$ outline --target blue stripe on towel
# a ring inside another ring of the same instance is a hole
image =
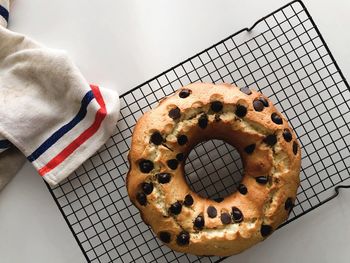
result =
[[[1,16],[8,22],[9,17],[9,13],[7,9],[0,5],[0,16]]]
[[[68,132],[76,126],[80,121],[84,119],[87,113],[87,108],[89,104],[94,98],[94,96],[92,90],[89,90],[84,97],[81,102],[81,106],[79,111],[75,117],[69,122],[63,126],[55,132],[44,142],[29,156],[28,155],[27,159],[32,162],[38,158],[48,149],[54,144],[62,137]]]
[[[0,149],[6,149],[10,147],[12,145],[10,141],[6,140],[0,140]]]

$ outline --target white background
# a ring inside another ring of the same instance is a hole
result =
[[[90,82],[100,84],[123,93],[148,79],[242,28],[253,24],[257,19],[278,8],[289,1],[277,0],[264,1],[258,0],[223,0],[219,1],[199,0],[156,1],[114,0],[14,0],[10,29],[27,35],[48,46],[67,50]],[[0,194],[0,262],[39,262],[85,262],[82,254],[46,187],[32,167],[27,163],[17,176]],[[264,242],[240,255],[230,258],[225,262],[258,262],[262,263],[285,262],[350,262],[350,192],[345,190],[338,199],[327,204],[281,229]],[[305,3],[344,73],[346,77],[350,78],[350,0],[305,0]]]

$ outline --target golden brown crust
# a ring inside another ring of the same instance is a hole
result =
[[[287,121],[277,110],[270,101],[259,92],[251,91],[250,95],[245,94],[236,87],[229,84],[216,85],[207,83],[195,83],[182,88],[170,97],[163,99],[156,108],[144,114],[138,121],[134,130],[129,157],[130,168],[127,178],[127,189],[131,200],[140,210],[143,220],[152,227],[157,236],[164,231],[171,241],[166,245],[177,251],[199,255],[212,255],[225,256],[239,253],[262,240],[287,219],[290,208],[295,199],[298,186],[301,157],[300,147],[295,135]],[[191,191],[184,178],[184,161],[180,161],[175,169],[170,168],[167,161],[175,159],[178,153],[182,153],[186,156],[197,143],[210,139],[221,139],[233,145],[241,155],[245,172],[241,183],[247,187],[247,193],[243,194],[237,191],[219,203],[212,200],[202,198]],[[238,208],[243,214],[243,222],[234,222],[232,214],[232,207]],[[264,97],[268,104],[260,112],[254,108],[253,102]],[[139,163],[147,159],[154,165],[150,171],[141,171]],[[169,173],[171,178],[169,183],[160,183],[157,179],[158,173]],[[151,135],[158,131],[164,140],[163,144],[151,143]],[[181,205],[181,212],[175,216],[168,208],[178,201]],[[201,215],[205,222],[203,229],[194,228],[194,220]],[[184,232],[189,238],[189,244],[178,244],[177,237]],[[224,108],[216,114],[211,107],[214,101],[220,101]],[[220,217],[222,213],[229,213],[232,222],[224,225]],[[175,120],[169,116],[169,111],[177,107],[181,116]],[[145,193],[141,185],[146,182],[153,184],[152,193]],[[205,128],[198,126],[199,119],[206,115],[209,123]],[[214,218],[210,218],[207,211],[209,206],[215,207],[218,215]],[[184,199],[189,193],[193,199],[193,204],[188,207],[184,204]],[[246,116],[238,116],[237,109],[242,105],[247,111]],[[188,140],[183,145],[179,145],[178,140],[179,135],[186,135]],[[282,118],[282,124],[274,122],[271,117],[274,113]],[[268,180],[266,184],[256,182],[258,176],[266,176]],[[190,90],[190,95],[182,99],[179,94],[183,90]],[[252,153],[247,153],[247,145],[255,145]],[[285,128],[290,132],[291,138],[284,138]],[[271,141],[274,134],[277,140],[276,144],[268,145]],[[141,194],[143,201],[137,196]],[[163,237],[163,241],[168,241]]]

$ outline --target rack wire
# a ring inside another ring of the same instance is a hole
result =
[[[125,184],[125,176],[128,170],[127,154],[129,150],[132,131],[137,120],[142,114],[155,106],[160,99],[171,94],[180,87],[193,82],[233,83],[240,87],[247,86],[257,89],[269,97],[287,118],[294,129],[302,146],[302,160],[301,181],[295,206],[286,224],[307,213],[336,196],[341,182],[349,182],[350,158],[350,88],[324,40],[304,4],[300,1],[293,1],[259,20],[250,28],[245,28],[135,88],[121,96],[121,118],[117,125],[117,131],[107,143],[72,175],[58,186],[49,189],[87,260],[92,262],[219,262],[223,258],[213,257],[200,257],[174,252],[162,244],[142,221],[137,209],[132,205],[127,195]],[[221,141],[214,140],[199,144],[191,153],[186,163],[186,179],[194,190],[204,196],[211,198],[223,197],[233,191],[240,180],[243,168],[237,150]],[[335,195],[330,193],[336,188]]]

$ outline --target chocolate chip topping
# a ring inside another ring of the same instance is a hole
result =
[[[192,206],[194,202],[193,197],[189,194],[188,193],[185,197],[184,201],[184,205],[188,207]]]
[[[198,124],[200,128],[205,129],[207,127],[208,123],[208,118],[206,114],[202,114],[199,118],[198,120]]]
[[[271,135],[267,135],[263,140],[263,142],[270,146],[274,146],[277,142],[277,136],[273,134],[269,134]]]
[[[171,204],[170,209],[169,207],[169,212],[174,215],[177,215],[181,213],[182,208],[182,204],[178,201],[174,202],[176,203]]]
[[[211,104],[211,110],[214,112],[219,112],[223,109],[223,105],[222,102],[218,101],[213,101]]]
[[[220,217],[221,221],[224,225],[226,225],[231,223],[231,217],[229,213],[222,213]]]
[[[298,152],[298,145],[296,141],[294,141],[293,144],[293,152],[296,156]]]
[[[271,120],[275,123],[279,125],[283,124],[283,121],[281,117],[276,113],[272,113],[271,118]]]
[[[284,138],[286,142],[290,142],[292,139],[292,135],[289,129],[284,129],[283,134],[283,138]]]
[[[223,212],[219,213],[222,224],[226,225],[234,222],[238,223],[243,221],[243,213],[236,207],[232,207],[232,213]],[[152,181],[142,183],[142,192],[136,193],[136,198],[139,204],[143,206],[147,205],[147,195],[151,194],[154,188]],[[152,161],[143,159],[139,163],[139,167],[142,173],[148,173],[154,169],[154,165]],[[183,231],[177,235],[176,240],[178,245],[188,245],[190,241],[190,233]],[[168,167],[174,170],[177,169],[179,162],[184,159],[184,153],[178,153],[175,159],[167,160]],[[182,200],[174,202],[169,208],[169,213],[176,215],[180,214],[182,210]],[[267,100],[263,98],[253,101],[253,106],[256,111],[263,111],[264,107],[268,106]],[[150,136],[150,142],[156,145],[161,145],[164,140],[162,134],[157,131]],[[159,183],[164,184],[170,182],[172,176],[168,173],[158,173],[156,177]],[[195,219],[193,223],[194,228],[203,229],[205,224],[203,215],[198,215]],[[208,116],[204,112],[198,119],[198,126],[203,129],[207,128],[208,122]],[[274,229],[269,225],[262,224],[260,229],[262,237],[265,237],[271,234]],[[162,230],[158,235],[161,241],[168,244],[171,240],[171,233]],[[242,105],[236,105],[235,114],[242,119],[247,113],[247,108]],[[213,101],[210,106],[211,110],[216,113],[222,111],[224,105],[219,101]],[[181,117],[181,110],[177,107],[169,110],[169,117],[175,120]],[[277,144],[277,136],[273,134],[265,137],[263,142],[270,146]],[[217,209],[213,206],[207,207],[207,214],[209,218],[215,218],[219,215]],[[187,207],[192,206],[194,202],[193,198],[189,193],[184,197],[183,204]],[[182,146],[189,142],[187,135],[178,135],[177,140],[178,144]],[[277,124],[283,124],[282,118],[276,113],[271,113],[271,120]],[[282,134],[286,142],[292,141],[292,133],[286,128]],[[252,154],[255,150],[256,144],[249,144],[243,150],[248,154]],[[269,179],[267,176],[260,176],[255,178],[257,183],[262,184],[268,183]],[[191,94],[191,90],[184,89],[179,92],[179,98],[186,98]],[[247,187],[243,184],[239,184],[237,190],[243,195],[248,193]],[[293,199],[289,197],[285,202],[285,209],[290,210],[293,206]],[[295,140],[292,146],[294,155],[298,153],[298,145]],[[253,93],[246,87],[239,90],[248,95]],[[215,120],[220,121],[220,115],[215,113]],[[224,198],[218,198],[214,201],[221,202]]]
[[[171,175],[168,173],[159,173],[155,175],[157,176],[156,177],[159,183],[164,184],[169,183],[171,179]]]
[[[270,225],[263,225],[265,224],[261,225],[260,234],[261,232],[262,237],[266,237],[271,234],[273,229],[272,228]]]
[[[170,118],[172,118],[174,120],[179,119],[181,117],[181,113],[179,108],[178,107],[174,107],[176,108],[171,109],[168,114]]]
[[[188,232],[184,231],[182,231],[177,237],[177,244],[180,246],[184,246],[189,244],[190,238],[190,234]]]
[[[262,101],[258,99],[257,99],[253,101],[253,106],[255,110],[256,111],[260,112],[263,111],[264,107],[264,105]]]
[[[147,198],[145,194],[143,192],[139,192],[136,194],[136,198],[139,204],[143,206],[145,206],[147,202]]]
[[[182,153],[178,153],[176,156],[176,158],[179,162],[184,160],[184,154]]]
[[[243,118],[247,113],[247,108],[245,106],[241,105],[237,105],[235,113],[236,115],[237,116],[241,118]]]
[[[179,93],[179,97],[182,98],[186,98],[193,92],[189,89],[182,89]]]
[[[215,207],[211,206],[210,205],[207,209],[207,213],[210,218],[215,218],[217,215],[217,211]]]
[[[263,104],[265,107],[268,107],[269,105],[268,101],[263,97],[260,97],[259,99]]]
[[[199,215],[200,216],[197,216],[194,222],[194,228],[201,229],[199,230],[203,229],[204,225],[205,225],[205,221],[203,216]]]
[[[152,193],[153,189],[153,183],[151,182],[147,183],[149,182],[144,182],[142,185],[142,189],[145,194],[148,195]]]
[[[139,163],[139,168],[142,173],[149,173],[152,169],[153,171],[154,166],[152,161],[144,159],[141,159]]]
[[[171,239],[171,235],[170,233],[165,231],[161,231],[160,233],[159,231],[159,237],[162,242],[166,243],[170,243]]]
[[[185,145],[188,141],[188,139],[186,135],[181,135],[177,137],[177,141],[179,145],[182,145],[180,146]]]
[[[168,160],[167,163],[168,167],[173,170],[176,170],[178,166],[178,160],[176,159],[170,159],[172,160]]]
[[[256,182],[260,184],[267,184],[269,180],[268,176],[257,176],[259,177],[255,177]]]
[[[239,88],[241,89],[239,90],[247,95],[251,95],[252,94],[251,90],[247,87],[242,87],[244,88]]]
[[[243,215],[241,211],[241,210],[236,207],[232,207],[232,218],[234,222],[238,223],[243,221]]]
[[[214,202],[220,203],[225,199],[221,197],[219,197],[212,200],[216,201]]]
[[[155,132],[151,135],[150,142],[156,145],[158,145],[162,144],[163,140],[163,139],[162,135],[158,132]]]
[[[294,204],[293,199],[290,197],[286,199],[285,204],[285,210],[289,211],[289,210],[293,208]]]
[[[248,190],[246,186],[243,184],[239,184],[237,188],[238,191],[243,195],[247,194]]]
[[[248,154],[252,154],[254,152],[256,145],[255,144],[251,144],[247,146],[244,148],[244,151]]]

